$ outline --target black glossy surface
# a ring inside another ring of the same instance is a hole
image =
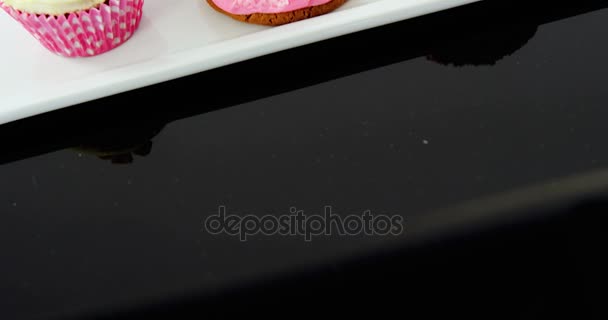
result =
[[[299,238],[259,237],[244,243],[229,237],[212,237],[202,231],[202,221],[224,204],[232,213],[285,214],[291,205],[316,214],[329,204],[340,214],[362,213],[365,209],[404,216],[410,233],[428,212],[486,196],[604,168],[608,162],[606,143],[608,51],[608,3],[604,1],[552,1],[488,1],[284,52],[22,121],[0,126],[3,147],[0,157],[0,317],[10,319],[58,317],[110,311],[194,293],[203,295],[262,279],[315,265],[330,266],[349,256],[373,252],[397,239],[320,237],[307,244]],[[82,149],[117,150],[112,157],[101,158]],[[306,57],[311,64],[292,63],[292,56]],[[124,104],[134,99],[143,99],[142,107]],[[253,78],[256,86],[242,88]],[[407,234],[398,241],[408,242]]]

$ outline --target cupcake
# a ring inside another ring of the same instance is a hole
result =
[[[43,45],[52,52],[62,56],[71,57],[86,57],[98,55],[118,47],[129,39],[137,29],[141,20],[144,0],[4,0],[0,0],[0,6],[9,14],[20,23]]]
[[[346,2],[346,0],[207,0],[208,3],[216,10],[231,17],[240,21],[256,24],[275,26],[281,25],[325,14],[334,10]]]

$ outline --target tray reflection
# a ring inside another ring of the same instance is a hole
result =
[[[0,126],[0,136],[20,138],[8,140],[0,157],[0,165],[59,150],[69,148],[77,152],[91,153],[102,159],[117,164],[131,163],[135,156],[147,156],[153,149],[152,139],[168,124],[174,121],[291,91],[389,65],[422,57],[448,67],[477,66],[493,66],[505,57],[514,54],[533,38],[540,25],[608,7],[605,1],[593,0],[565,3],[542,0],[531,3],[524,1],[485,1],[318,43],[286,51],[103,99]],[[299,58],[315,61],[315,68],[302,68],[298,64]],[[242,75],[254,75],[258,83],[273,83],[268,86],[247,87],[252,78]],[[326,52],[337,52],[337,59],[326,59]],[[243,89],[239,91],[229,90],[235,86]],[[523,3],[528,10],[522,15]],[[283,70],[298,70],[288,74]],[[396,42],[395,35],[401,40]]]

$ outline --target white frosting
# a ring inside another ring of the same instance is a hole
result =
[[[104,0],[0,0],[11,7],[20,11],[35,14],[61,15],[62,14],[69,13],[92,8],[106,1]]]

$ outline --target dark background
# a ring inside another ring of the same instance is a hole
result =
[[[313,315],[321,304],[340,316],[390,313],[435,315],[475,315],[511,318],[542,318],[561,315],[600,317],[602,297],[598,280],[603,243],[605,168],[608,163],[607,132],[608,1],[487,1],[299,48],[1,126],[2,151],[0,155],[0,317],[4,319],[89,318],[175,317],[193,312],[202,317],[232,313],[253,314],[287,306],[298,315]],[[329,204],[337,214],[399,214],[406,220],[406,233],[400,237],[319,237],[308,243],[297,237],[255,237],[244,243],[230,236],[211,236],[202,230],[204,220],[224,204],[234,214],[286,214],[292,206],[317,215]]]

